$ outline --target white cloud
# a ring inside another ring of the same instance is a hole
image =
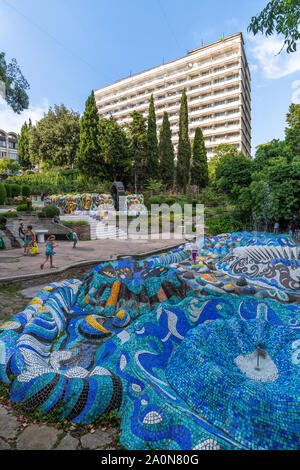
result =
[[[248,49],[251,55],[257,62],[266,78],[271,79],[278,79],[296,72],[300,70],[300,41],[297,45],[297,51],[289,54],[287,53],[285,47],[279,55],[279,53],[283,44],[283,40],[273,36],[267,37],[261,35],[253,36],[247,33],[246,37],[248,45]]]
[[[253,73],[257,72],[258,70],[258,65],[256,64],[249,64],[250,71]]]
[[[292,103],[296,104],[300,104],[300,80],[295,80],[292,84],[292,89],[296,89],[295,90],[292,94]]]
[[[0,129],[1,129],[7,132],[13,132],[20,133],[21,128],[25,121],[28,123],[30,117],[33,125],[44,116],[44,113],[47,113],[49,108],[49,102],[45,97],[40,105],[31,106],[20,114],[15,113],[0,96]]]

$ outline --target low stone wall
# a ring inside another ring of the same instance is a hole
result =
[[[48,230],[48,234],[46,236],[51,234],[55,235],[59,239],[65,239],[66,235],[70,232],[70,229],[55,221],[55,219],[49,218],[40,218],[35,214],[21,214],[15,218],[8,218],[6,224],[6,231],[13,236],[19,246],[23,246],[23,241],[19,237],[18,231],[20,222],[23,221],[25,227],[32,224],[33,230],[43,229]]]
[[[66,228],[70,231],[75,230],[79,238],[79,240],[89,240],[91,239],[90,234],[90,224],[82,225],[78,224],[80,225],[74,225],[66,226]]]

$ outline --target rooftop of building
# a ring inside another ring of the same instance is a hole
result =
[[[240,32],[226,37],[222,37],[220,40],[207,44],[195,49],[189,51],[186,55],[165,63],[150,68],[136,73],[115,81],[96,90],[95,89],[95,93],[99,92],[99,91],[121,82],[128,79],[132,78],[155,69],[157,69],[173,63],[179,60],[184,58],[189,57],[193,54],[209,48],[222,43],[228,42],[233,39],[239,37],[241,38],[242,42],[244,45],[244,41],[242,32]]]

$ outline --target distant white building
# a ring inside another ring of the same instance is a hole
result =
[[[4,157],[12,159],[17,161],[18,159],[18,138],[17,134],[13,132],[9,132],[7,133],[3,130],[0,129],[0,159],[4,158]]]
[[[95,91],[95,97],[98,110],[100,116],[106,118],[112,115],[120,125],[126,125],[132,120],[131,115],[134,110],[147,117],[151,93],[153,94],[158,130],[162,123],[163,113],[167,111],[169,118],[172,134],[172,141],[176,150],[178,145],[179,117],[180,102],[182,91],[185,87],[188,101],[190,139],[194,137],[196,127],[200,127],[204,135],[208,158],[213,156],[215,147],[223,142],[233,145],[246,155],[251,155],[251,81],[249,69],[245,53],[242,33],[238,33],[213,43],[188,52],[186,56],[118,81]]]

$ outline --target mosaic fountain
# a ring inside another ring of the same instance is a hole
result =
[[[19,313],[0,327],[0,381],[10,384],[10,397],[15,402],[22,402],[28,409],[38,406],[45,412],[60,408],[62,417],[77,423],[91,423],[100,415],[114,409],[119,411],[121,418],[121,443],[128,449],[299,449],[300,277],[300,251],[289,237],[257,232],[243,232],[204,238],[201,243],[194,263],[191,254],[191,247],[187,244],[160,256],[153,256],[141,261],[125,259],[103,263],[95,268],[81,280],[76,279],[49,284]]]

